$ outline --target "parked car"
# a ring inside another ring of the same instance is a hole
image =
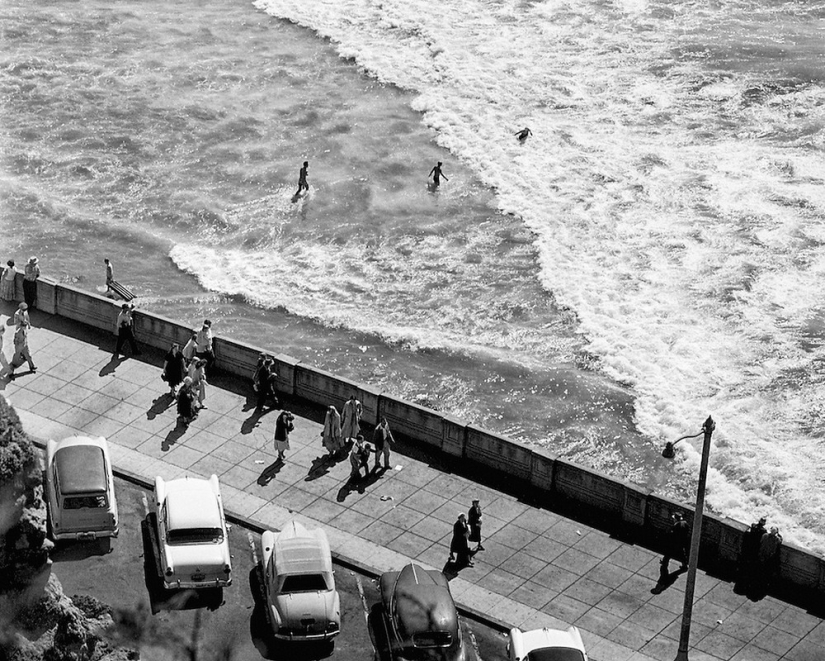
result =
[[[509,661],[589,661],[579,630],[574,626],[570,626],[566,631],[546,628],[523,632],[517,628],[511,629],[509,633],[508,654]]]
[[[217,475],[213,475],[208,479],[188,477],[167,481],[160,477],[155,478],[154,493],[157,526],[158,568],[165,588],[212,588],[229,586],[232,582],[228,534]]]
[[[48,504],[48,520],[51,537],[55,540],[109,538],[118,536],[119,526],[112,468],[107,443],[104,438],[73,436],[60,441],[48,440],[46,452],[45,484],[46,500]]]
[[[381,609],[387,646],[393,659],[404,659],[450,661],[465,661],[468,657],[455,605],[451,595],[446,577],[438,570],[427,570],[415,564],[409,564],[399,572],[384,573],[380,578]]]
[[[264,531],[261,541],[265,592],[268,616],[276,638],[287,640],[331,640],[340,633],[341,622],[340,599],[335,587],[330,548],[326,534],[322,529],[308,530],[300,523],[292,521],[280,532]]]

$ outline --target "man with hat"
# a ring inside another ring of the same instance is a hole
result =
[[[30,353],[27,340],[28,336],[29,328],[28,324],[22,324],[16,328],[14,339],[14,355],[9,367],[9,379],[15,379],[14,370],[25,362],[28,362],[29,369],[33,373],[37,371],[37,367],[33,363]]]
[[[32,308],[36,307],[37,293],[37,288],[36,281],[40,275],[40,269],[38,265],[38,258],[32,255],[25,267],[23,283],[24,297],[26,304]]]
[[[485,549],[481,543],[482,512],[478,498],[474,498],[467,517],[469,528],[469,541],[477,544],[474,553]]]
[[[201,330],[196,333],[195,342],[195,357],[206,360],[206,369],[207,373],[211,371],[215,358],[213,347],[213,335],[211,329],[212,322],[208,319],[204,319]]]
[[[124,343],[128,341],[133,355],[140,355],[141,353],[136,343],[133,331],[133,323],[132,312],[134,308],[134,304],[123,303],[121,307],[121,311],[116,320],[116,327],[117,341],[114,356],[118,357],[122,350]]]
[[[15,328],[22,326],[30,326],[30,323],[28,311],[28,306],[25,302],[21,302],[18,307],[18,310],[15,311],[14,318],[14,322]]]

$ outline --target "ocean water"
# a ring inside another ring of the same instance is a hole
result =
[[[699,460],[696,443],[684,442],[675,462],[660,458],[663,442],[698,431],[709,413],[716,421],[707,503],[712,510],[746,522],[765,514],[793,542],[825,552],[825,462],[822,445],[825,242],[823,177],[823,3],[759,2],[698,3],[362,0],[236,1],[22,3],[12,0],[0,6],[0,196],[3,249],[20,262],[37,253],[48,276],[91,289],[103,282],[103,256],[114,260],[117,278],[139,292],[142,307],[179,319],[213,318],[217,332],[275,349],[690,502]],[[310,194],[294,200],[301,161],[309,160]],[[439,159],[449,180],[436,190],[427,187],[427,173]],[[520,144],[513,134],[527,125],[533,136]]]

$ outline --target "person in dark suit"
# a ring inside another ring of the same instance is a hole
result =
[[[469,528],[465,514],[460,513],[453,527],[453,534],[450,546],[450,562],[454,561],[458,567],[462,567],[467,566],[471,567],[475,565],[471,560],[471,552],[469,548]]]
[[[661,562],[662,570],[667,573],[670,559],[675,559],[681,562],[681,571],[685,571],[687,567],[691,536],[691,528],[680,512],[675,512],[672,516],[673,522],[669,531],[666,543],[666,551]]]
[[[477,544],[473,552],[483,551],[484,548],[481,542],[482,516],[482,511],[479,503],[479,499],[473,499],[471,507],[468,512],[467,519],[469,527],[469,541]]]
[[[739,563],[737,579],[733,590],[738,594],[746,594],[753,577],[753,575],[756,570],[760,543],[763,536],[767,531],[766,526],[766,518],[762,517],[755,523],[753,523],[743,536],[742,544],[739,559]]]

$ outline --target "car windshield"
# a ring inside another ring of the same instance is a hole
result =
[[[585,658],[581,651],[571,648],[545,648],[531,651],[526,657],[528,661],[585,661]]]
[[[105,508],[109,505],[105,494],[97,495],[75,496],[68,496],[63,499],[63,509],[68,510],[90,508]]]
[[[171,544],[193,544],[218,543],[222,541],[223,537],[221,530],[218,528],[183,528],[168,531],[167,541]]]
[[[320,574],[298,574],[296,575],[288,575],[284,578],[281,590],[282,593],[294,593],[301,592],[324,591],[328,590],[324,577]]]

